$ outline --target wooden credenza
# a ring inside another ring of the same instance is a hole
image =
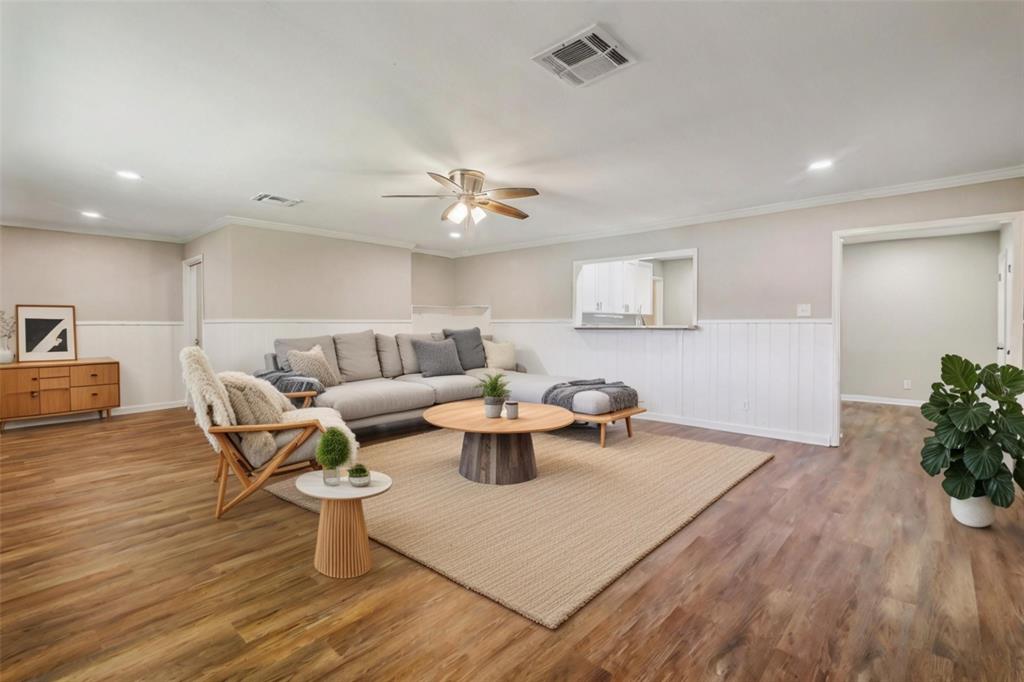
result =
[[[111,408],[120,407],[119,362],[109,357],[100,357],[66,361],[20,362],[0,365],[0,430],[7,421],[97,411],[101,416],[109,418]]]

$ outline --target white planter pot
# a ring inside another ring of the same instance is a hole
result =
[[[6,339],[2,339],[0,342],[0,364],[7,364],[14,361],[14,354],[9,347]]]
[[[994,506],[988,496],[979,496],[962,500],[950,497],[950,506],[952,514],[958,522],[969,527],[982,528],[990,526],[994,521]]]

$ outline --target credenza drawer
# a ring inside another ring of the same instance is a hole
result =
[[[70,388],[70,380],[66,375],[65,377],[47,378],[40,378],[39,383],[39,390],[45,390],[66,389]]]
[[[68,377],[70,374],[70,366],[60,366],[58,367],[45,367],[39,368],[39,375],[40,379],[46,378],[63,377]]]
[[[119,403],[119,385],[105,385],[82,387],[71,387],[70,392],[71,411],[116,407]]]
[[[72,366],[70,374],[71,386],[90,386],[106,384],[115,384],[119,382],[118,369],[118,364],[98,364],[94,365]]]
[[[22,369],[10,369],[0,370],[0,394],[5,395],[19,393],[26,393],[39,390],[39,376],[38,369],[34,368],[24,368]]]
[[[71,410],[70,403],[70,392],[67,388],[55,390],[44,390],[40,392],[40,405],[39,414],[44,415],[67,412]]]
[[[2,410],[0,410],[0,418],[6,419],[18,417],[33,416],[39,415],[40,411],[40,404],[39,391],[33,391],[29,392],[4,394],[2,401]]]

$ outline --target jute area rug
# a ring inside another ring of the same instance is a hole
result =
[[[360,460],[369,468],[389,474],[395,483],[387,493],[363,501],[370,538],[553,630],[608,585],[773,456],[769,453],[640,432],[631,439],[618,439],[603,450],[597,446],[594,433],[570,429],[553,434],[533,434],[539,477],[521,484],[502,486],[473,483],[457,473],[462,434],[442,429],[360,448]],[[319,501],[297,491],[291,477],[264,488],[272,494],[311,511],[319,512]]]

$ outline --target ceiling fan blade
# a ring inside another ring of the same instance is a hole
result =
[[[455,201],[445,209],[441,215],[441,220],[442,222],[447,220],[451,211],[461,202]]]
[[[384,198],[436,198],[449,199],[452,197],[449,195],[410,195],[401,194],[397,195],[380,195]]]
[[[442,186],[457,194],[460,194],[464,192],[463,188],[448,178],[439,174],[431,172],[427,172],[428,175]]]
[[[509,199],[524,198],[538,195],[539,193],[535,188],[499,188],[484,191],[476,196],[483,196],[489,199]]]
[[[527,214],[512,206],[498,201],[490,200],[479,200],[474,202],[474,204],[488,211],[509,217],[522,220],[530,216]]]

